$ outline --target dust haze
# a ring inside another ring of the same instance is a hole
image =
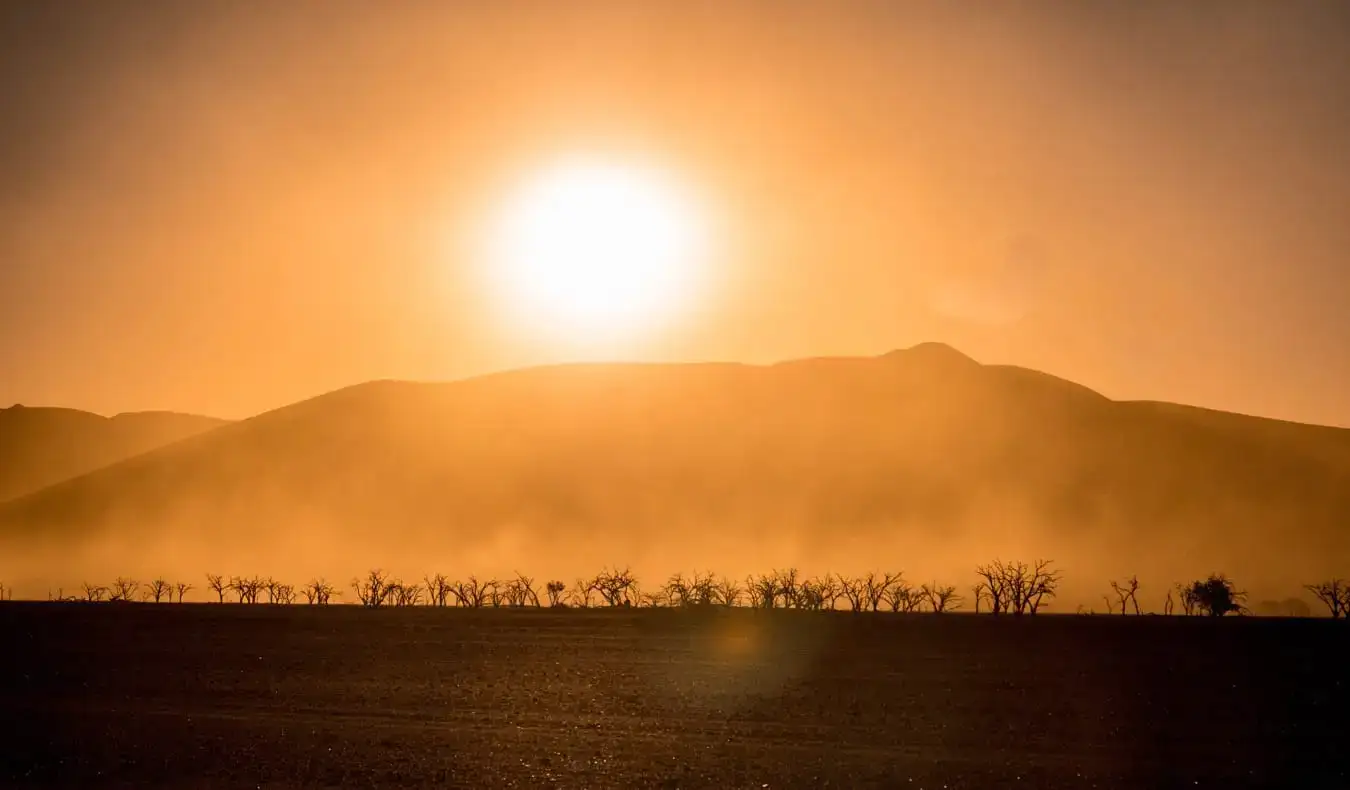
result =
[[[1287,597],[1310,580],[1332,575],[1350,547],[1342,527],[1349,502],[1350,432],[1159,404],[1114,402],[1071,382],[1029,370],[980,364],[950,347],[928,344],[878,357],[797,360],[776,365],[575,365],[531,369],[442,384],[379,382],[356,386],[212,430],[0,505],[1,575],[26,596],[75,590],[82,581],[162,575],[199,584],[206,572],[280,577],[298,583],[320,575],[340,584],[374,566],[408,579],[434,574],[574,579],[610,567],[629,567],[651,587],[675,572],[712,571],[734,577],[788,566],[810,574],[902,570],[908,579],[970,586],[975,565],[997,558],[1053,559],[1066,575],[1057,611],[1097,603],[1108,579],[1139,574],[1144,604],[1157,607],[1171,584],[1216,571],[1228,572],[1256,596]]]

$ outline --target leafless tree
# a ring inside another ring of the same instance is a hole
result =
[[[142,595],[144,600],[159,603],[163,602],[166,596],[172,597],[172,586],[166,579],[159,577],[153,580],[145,586]]]
[[[327,605],[333,595],[338,594],[338,591],[329,583],[321,577],[312,580],[306,585],[303,591],[309,604],[314,605]]]
[[[718,600],[723,606],[732,607],[739,606],[745,591],[738,583],[728,577],[723,576],[717,585],[717,596]]]
[[[1173,614],[1175,605],[1172,591],[1169,589],[1164,604],[1164,615],[1170,616]]]
[[[424,590],[419,582],[405,583],[401,580],[395,579],[387,583],[386,588],[385,603],[398,607],[416,606],[421,602]]]
[[[885,600],[891,611],[908,613],[917,611],[926,600],[921,591],[916,589],[908,582],[902,579],[897,579],[886,591]]]
[[[771,574],[753,575],[747,577],[746,584],[752,607],[762,609],[774,609],[777,602],[779,593],[779,588],[776,576]]]
[[[935,582],[931,584],[925,584],[920,587],[918,593],[920,599],[926,601],[934,613],[941,614],[958,608],[962,600],[961,596],[957,594],[955,586],[942,586]]]
[[[612,607],[632,605],[635,592],[636,578],[629,569],[625,568],[621,571],[616,569],[600,572],[590,583],[590,588],[600,595],[605,604]]]
[[[977,567],[976,572],[982,579],[982,592],[992,614],[999,615],[1009,610],[1009,597],[1007,589],[1007,576],[1004,563],[998,559],[991,563]]]
[[[433,576],[424,576],[424,584],[429,600],[429,604],[440,607],[444,607],[448,605],[452,589],[452,582],[443,574],[438,573]]]
[[[1175,587],[1182,609],[1184,615],[1189,616],[1196,615],[1200,606],[1200,601],[1192,587],[1184,584],[1178,583]]]
[[[126,602],[133,601],[137,592],[141,585],[134,580],[124,577],[118,577],[111,586],[108,598],[109,601],[120,602]]]
[[[208,588],[216,593],[218,597],[218,603],[223,603],[224,595],[228,587],[222,575],[207,573],[206,577],[208,580]]]
[[[289,605],[294,604],[296,597],[294,585],[276,582],[272,586],[270,602],[278,604]]]
[[[538,607],[540,602],[534,587],[534,579],[517,572],[515,579],[505,583],[504,588],[504,595],[507,605],[515,607],[532,606]]]
[[[481,608],[491,600],[497,589],[497,582],[493,580],[480,581],[474,576],[470,576],[466,582],[453,582],[451,591],[460,606],[472,608]]]
[[[388,578],[386,572],[380,569],[371,569],[365,578],[353,578],[350,584],[362,606],[369,608],[379,608],[385,604],[388,593]]]
[[[660,598],[662,605],[677,607],[692,605],[692,598],[690,594],[689,585],[681,572],[673,573],[656,594]]]
[[[810,610],[833,609],[840,595],[839,584],[833,575],[828,573],[824,575],[803,580],[800,584],[798,595],[798,608]]]
[[[177,602],[181,604],[187,592],[194,589],[193,585],[185,582],[179,582],[175,584],[175,590],[177,598]]]
[[[858,612],[863,611],[867,601],[867,592],[864,578],[840,577],[839,579],[840,594],[848,603],[851,611]]]
[[[571,606],[579,608],[589,608],[592,604],[592,595],[595,591],[590,580],[586,579],[578,578],[567,596],[568,602]]]
[[[800,606],[800,588],[799,573],[796,568],[774,570],[778,596],[781,600],[783,608],[792,608]]]
[[[1136,595],[1139,587],[1137,576],[1132,576],[1122,584],[1113,580],[1109,583],[1117,599],[1121,615],[1127,614],[1127,607],[1132,604],[1135,615],[1141,614]],[[1112,611],[1115,607],[1108,598],[1108,611]]]
[[[1327,607],[1332,618],[1337,619],[1344,617],[1350,618],[1350,583],[1338,578],[1319,583],[1305,586],[1305,588]]]
[[[987,582],[981,581],[974,585],[970,588],[975,607],[975,614],[981,613],[982,604],[989,599],[989,586]]]
[[[92,602],[102,601],[106,596],[108,591],[106,587],[95,585],[85,582],[81,588],[84,596],[84,600]]]
[[[238,603],[257,604],[260,593],[265,588],[265,581],[258,577],[246,577],[232,576],[226,588],[236,593]]]
[[[1052,560],[1038,560],[1033,563],[996,561],[976,568],[976,572],[983,580],[985,600],[993,614],[1008,612],[1018,615],[1036,614],[1046,600],[1056,596],[1061,577],[1060,571],[1051,568]]]
[[[888,573],[868,572],[863,579],[863,590],[866,601],[872,612],[877,612],[891,587],[901,579],[903,573]]]
[[[546,585],[546,592],[550,607],[561,607],[563,604],[562,596],[566,589],[565,583],[559,580],[551,580]]]

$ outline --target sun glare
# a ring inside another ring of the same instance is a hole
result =
[[[650,168],[590,162],[570,162],[536,173],[507,197],[489,231],[487,262],[495,290],[516,322],[547,333],[553,338],[600,343],[654,328],[688,303],[706,254],[706,232],[693,200],[666,174]]]

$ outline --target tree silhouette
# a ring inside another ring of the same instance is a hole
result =
[[[762,609],[773,609],[778,599],[778,584],[775,574],[763,574],[747,576],[746,584],[752,607]]]
[[[935,582],[931,584],[925,584],[920,587],[918,593],[920,599],[928,603],[934,613],[939,614],[958,608],[963,598],[956,593],[957,588],[953,586],[942,586]]]
[[[112,602],[129,602],[134,600],[136,593],[140,587],[140,584],[134,580],[124,577],[118,577],[114,582],[109,590],[108,600]]]
[[[445,575],[438,573],[433,576],[424,576],[424,585],[428,595],[430,604],[439,607],[446,607],[452,590],[452,584]]]
[[[161,603],[166,596],[172,597],[172,587],[170,583],[162,577],[158,577],[145,586],[145,590],[144,595],[146,600],[156,603]]]
[[[1008,600],[1005,565],[1002,561],[996,560],[986,565],[977,566],[976,572],[983,580],[976,588],[983,588],[976,595],[983,594],[984,598],[988,603],[990,613],[997,615],[1004,613],[1008,608]]]
[[[177,597],[177,602],[181,604],[187,592],[193,589],[193,585],[185,582],[179,582],[175,584],[175,589]]]
[[[563,594],[566,589],[565,583],[559,580],[552,580],[547,583],[545,587],[550,607],[560,607],[564,605],[562,599]]]
[[[1206,580],[1193,582],[1183,593],[1183,604],[1187,609],[1187,613],[1202,612],[1213,617],[1220,617],[1233,612],[1241,613],[1243,609],[1242,603],[1247,594],[1236,589],[1232,581],[1222,574],[1211,574]],[[1186,606],[1189,598],[1190,605]]]
[[[1350,583],[1338,578],[1311,585],[1304,585],[1306,589],[1328,608],[1330,615],[1333,619],[1350,618]]]
[[[228,586],[222,575],[206,573],[206,577],[208,580],[208,588],[216,593],[218,597],[218,603],[224,603],[224,596]]]
[[[745,591],[738,583],[728,577],[723,576],[717,585],[717,593],[718,599],[723,606],[732,607],[739,606]]]
[[[885,599],[887,604],[893,612],[911,613],[917,611],[925,600],[920,591],[913,588],[910,583],[901,579],[897,579],[886,592]]]
[[[312,580],[307,584],[303,591],[309,604],[314,605],[327,605],[333,595],[338,594],[334,587],[321,577]]]
[[[106,587],[95,585],[85,582],[82,586],[82,590],[85,601],[94,602],[102,601],[106,595],[108,591]]]
[[[1117,597],[1121,616],[1127,614],[1127,605],[1132,603],[1135,615],[1141,614],[1136,595],[1139,587],[1137,576],[1132,576],[1123,583],[1119,583],[1113,580],[1109,582],[1114,594]],[[1108,598],[1108,612],[1114,608]]]
[[[380,569],[371,569],[364,578],[357,577],[352,579],[350,584],[362,606],[369,608],[378,608],[385,604],[388,593],[387,573]]]

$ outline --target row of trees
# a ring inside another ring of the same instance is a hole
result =
[[[858,576],[834,575],[807,576],[792,567],[735,579],[704,572],[676,573],[654,589],[644,589],[630,570],[609,569],[570,584],[550,579],[539,591],[533,578],[520,574],[508,579],[452,579],[440,573],[409,582],[376,569],[348,584],[356,602],[367,608],[418,606],[459,607],[645,607],[748,606],[761,609],[880,611],[946,613],[960,608],[967,600],[954,586],[933,582],[914,585],[899,572],[871,572]],[[1063,575],[1048,559],[1028,563],[997,560],[975,568],[979,581],[968,590],[976,613],[1034,615],[1057,596]],[[313,579],[299,588],[272,578],[206,574],[207,588],[219,602],[293,604],[301,597],[310,605],[327,605],[344,593],[324,578]],[[1175,585],[1167,594],[1163,614],[1195,615],[1246,614],[1246,594],[1223,574],[1212,574],[1206,579]],[[121,576],[108,586],[85,583],[77,595],[56,594],[59,600],[181,602],[194,585],[158,578],[144,584]],[[1325,605],[1333,618],[1350,617],[1350,582],[1335,579],[1305,587]],[[1137,575],[1121,581],[1110,580],[1111,593],[1103,596],[1109,613],[1142,615]],[[7,590],[0,584],[0,599]]]

